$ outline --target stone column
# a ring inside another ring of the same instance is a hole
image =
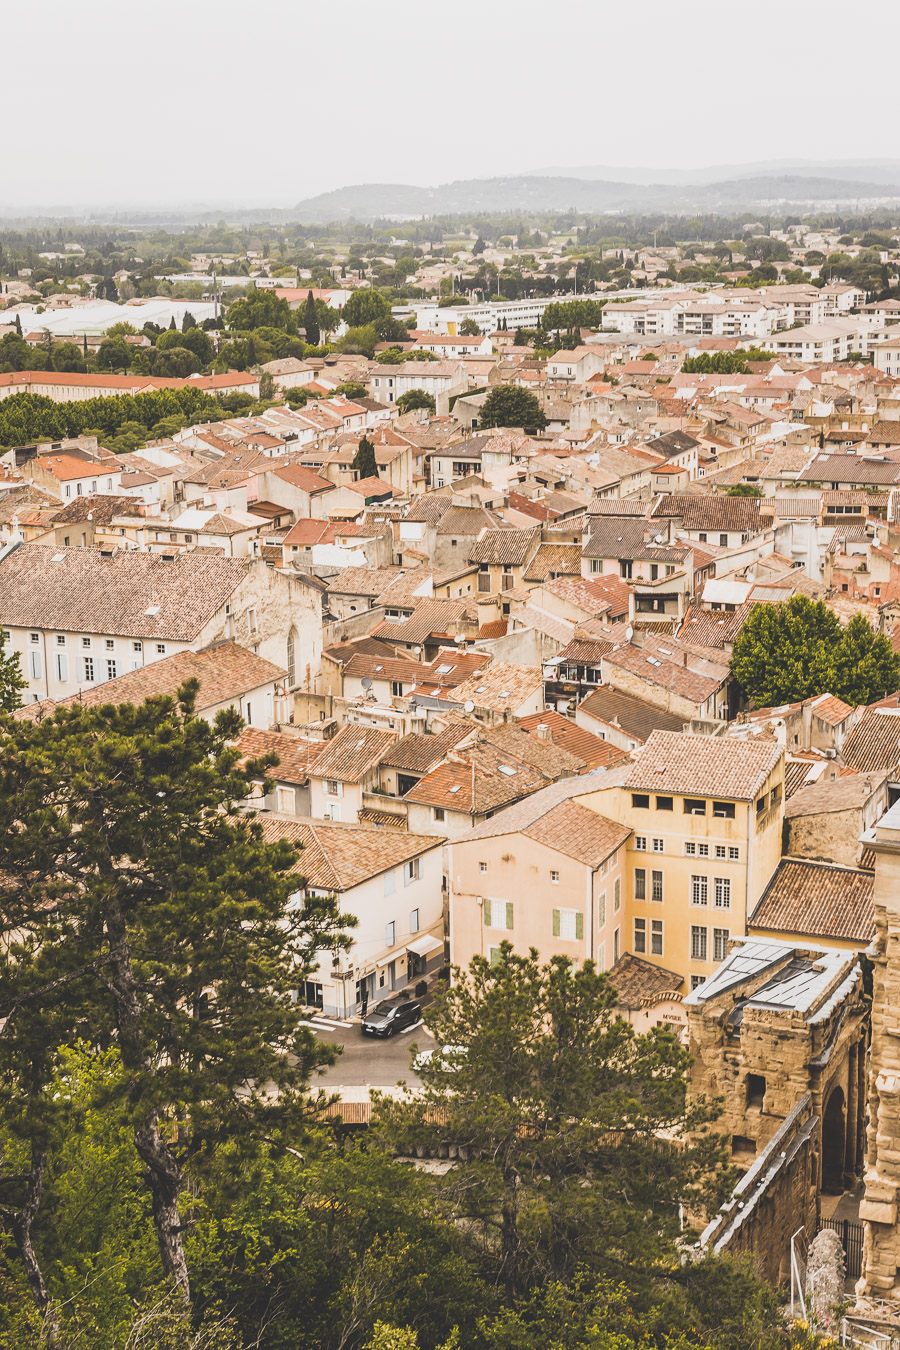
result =
[[[868,1078],[868,1124],[866,1134],[865,1193],[859,1214],[866,1227],[863,1273],[857,1285],[857,1304],[864,1306],[867,1297],[894,1301],[900,1313],[900,1231],[898,1227],[898,1198],[900,1194],[900,804],[895,804],[876,825],[872,845],[876,860],[874,898],[876,936],[871,949],[873,964],[872,1035]]]
[[[856,1179],[856,1161],[858,1148],[859,1098],[859,1076],[858,1072],[859,1054],[859,1041],[850,1046],[848,1061],[848,1075],[846,1119],[844,1175],[844,1185],[847,1190],[852,1189]]]

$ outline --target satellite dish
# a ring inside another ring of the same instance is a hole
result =
[[[630,624],[626,629],[626,640],[630,642],[634,635],[634,629]]]
[[[367,690],[371,688],[373,684],[372,678],[368,676],[363,676],[361,680],[361,684],[363,689]]]
[[[455,636],[454,640],[456,644],[462,644],[466,642],[465,636],[461,634]]]
[[[474,710],[475,706],[472,700],[467,700],[464,705],[464,710],[466,713],[470,713]]]

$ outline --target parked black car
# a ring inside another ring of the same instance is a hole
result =
[[[398,1032],[417,1023],[421,1017],[421,1003],[408,998],[381,1000],[373,1009],[368,1011],[362,1022],[363,1034],[386,1037],[392,1036]]]

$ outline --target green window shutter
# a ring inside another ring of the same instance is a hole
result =
[[[499,965],[501,960],[501,953],[499,948],[491,947],[490,949],[489,962],[491,968],[495,967]]]
[[[484,927],[490,928],[491,924],[491,903],[489,899],[485,898],[482,901],[483,920]]]
[[[506,902],[506,930],[512,930],[514,925],[513,910],[513,902]]]
[[[553,937],[560,937],[560,913],[559,909],[555,909],[552,911],[553,925]]]
[[[583,921],[584,917],[582,912],[576,912],[576,940],[582,941],[584,934],[583,929]]]

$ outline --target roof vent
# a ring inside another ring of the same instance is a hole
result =
[[[144,611],[145,617],[155,617],[160,613],[161,607],[158,605],[151,605]]]
[[[65,560],[66,555],[65,552],[59,552],[52,557],[51,561],[54,563],[59,563]]]

